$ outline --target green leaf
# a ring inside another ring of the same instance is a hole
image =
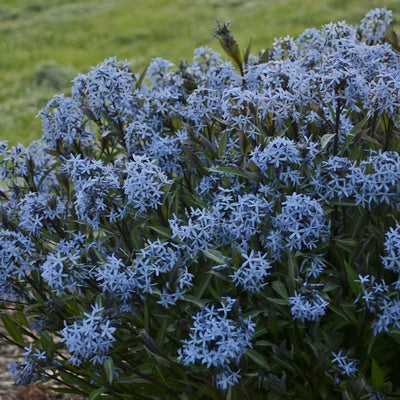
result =
[[[206,274],[216,277],[220,280],[223,281],[230,282],[230,279],[222,273],[214,269],[212,269],[210,270],[205,272],[205,274]]]
[[[135,90],[141,89],[140,88],[144,79],[146,75],[147,70],[149,66],[149,64],[147,64],[144,69],[136,83],[135,88]]]
[[[220,265],[222,265],[226,263],[226,260],[222,253],[218,251],[213,249],[208,249],[210,250],[203,250],[202,252],[204,256],[214,261]]]
[[[201,300],[197,296],[185,295],[185,299],[186,301],[194,304],[201,308],[203,308],[205,306],[206,302]],[[211,279],[211,276],[210,277]]]
[[[150,226],[150,230],[151,229],[163,236],[167,238],[171,238],[171,229],[166,227],[160,226]]]
[[[288,272],[288,280],[289,288],[290,292],[293,292],[295,287],[295,282],[298,275],[297,272],[298,271],[297,262],[294,254],[292,251],[288,251],[288,258],[287,262]]]
[[[397,330],[392,330],[392,329],[386,334],[389,336],[393,339],[398,343],[400,344],[400,332]]]
[[[354,139],[357,134],[362,130],[365,124],[371,116],[368,113],[352,130],[352,131],[348,136],[341,147],[341,151],[339,155],[344,155],[344,154],[351,143]]]
[[[202,298],[204,293],[208,287],[210,282],[212,278],[212,275],[210,274],[205,274],[201,281],[197,286],[196,284],[195,292],[195,296],[196,300]],[[192,300],[191,299],[193,296],[186,295],[185,297],[188,301],[195,302]]]
[[[346,251],[349,255],[350,254],[357,248],[358,244],[356,240],[346,239],[335,239],[335,242],[336,246],[342,250]]]
[[[374,358],[372,358],[371,367],[371,383],[374,388],[378,390],[384,385],[385,381],[384,375],[378,364],[376,362]]]
[[[278,305],[287,306],[288,304],[288,300],[279,299],[275,298],[268,297],[268,301],[272,302],[273,303]]]
[[[270,367],[268,363],[264,357],[258,352],[252,349],[249,349],[246,354],[247,354],[248,357],[258,365],[267,370],[270,371]]]
[[[219,141],[218,152],[219,157],[223,157],[225,153],[226,149],[227,141],[228,136],[227,131],[225,131],[221,138],[220,143]]]
[[[17,313],[22,325],[21,326],[28,328],[30,327],[25,315],[24,314],[23,312],[19,310]]]
[[[43,330],[40,334],[40,338],[41,344],[44,350],[48,353],[50,353],[51,352],[53,347],[54,347],[54,343],[51,336],[48,332]]]
[[[103,364],[103,365],[107,380],[110,385],[112,385],[114,380],[114,363],[112,358],[111,357],[107,357]]]
[[[357,277],[357,275],[355,271],[350,264],[345,261],[344,262],[347,277],[348,283],[354,295],[357,296],[360,292],[360,285],[357,281],[356,283]]]
[[[96,399],[96,398],[107,390],[105,387],[101,387],[91,392],[88,398],[88,400],[92,400]]]
[[[275,309],[272,303],[269,304],[268,317],[268,328],[276,340],[278,338],[277,325],[277,318]]]
[[[149,332],[149,320],[150,316],[149,312],[148,303],[146,302],[144,302],[143,307],[143,317],[144,327],[147,333],[148,330]]]
[[[18,325],[6,314],[2,314],[1,317],[0,317],[3,323],[4,327],[7,331],[9,335],[17,344],[24,345],[24,340],[22,335],[20,329],[18,329]]]
[[[323,292],[328,293],[331,291],[335,290],[341,287],[342,286],[338,283],[333,281],[328,281],[324,286],[322,290]]]
[[[49,387],[53,392],[65,394],[78,394],[81,392],[77,389],[66,387],[53,387],[49,386]]]
[[[287,304],[289,297],[285,286],[281,281],[277,280],[278,281],[273,281],[271,284],[272,288],[274,289],[276,293],[280,295],[280,297],[286,301]]]
[[[340,308],[336,306],[335,306],[331,303],[328,307],[336,314],[340,316],[343,320],[350,324],[357,326],[358,322],[354,315],[355,314],[350,311],[350,308],[354,308],[354,305],[350,304],[346,308],[344,304],[343,305],[342,303]]]
[[[337,134],[324,134],[320,139],[320,145],[321,151],[324,150],[336,135]]]
[[[248,46],[245,52],[244,57],[244,64],[247,65],[248,63],[249,58],[251,49],[252,41],[252,40],[251,38]]]

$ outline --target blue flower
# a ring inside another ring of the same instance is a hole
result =
[[[14,362],[9,365],[9,370],[11,373],[13,378],[18,385],[28,385],[33,383],[39,378],[40,374],[40,368],[38,362],[33,358],[28,357],[24,357],[23,361],[18,361]]]
[[[144,156],[132,156],[132,161],[127,162],[123,171],[126,175],[122,186],[125,196],[126,204],[136,210],[137,214],[140,214],[151,209],[155,209],[161,204],[161,200],[165,190],[171,183],[172,181],[168,180],[167,176],[156,166],[155,162]]]
[[[32,261],[32,256],[36,249],[33,241],[22,233],[0,228],[0,298],[3,300],[15,300],[20,296],[25,296],[26,294],[17,289],[19,285],[19,280],[23,280],[30,272],[37,268],[36,262]]]
[[[235,286],[242,286],[246,290],[250,292],[258,292],[267,284],[266,279],[270,274],[271,265],[267,259],[266,260],[267,255],[251,250],[250,254],[244,253],[241,254],[245,261],[241,265],[230,277],[235,284]]]
[[[376,44],[382,42],[386,34],[389,25],[393,22],[393,18],[392,11],[385,8],[375,8],[377,9],[370,10],[361,21],[359,28],[363,38],[367,43],[371,45]]]
[[[94,134],[87,126],[87,119],[78,102],[71,98],[60,95],[55,97],[37,114],[42,118],[43,130],[43,134],[42,139],[50,149],[57,149],[59,140],[70,145],[77,143],[84,145],[86,147],[90,145],[95,146]]]
[[[236,371],[231,370],[231,368],[227,367],[224,371],[217,374],[216,375],[216,385],[218,389],[227,390],[230,386],[234,386],[239,383],[240,379],[241,379],[240,370]]]
[[[332,352],[333,357],[331,360],[332,365],[336,375],[335,380],[338,384],[339,380],[338,374],[340,376],[354,377],[358,372],[357,363],[358,365],[358,360],[348,358],[348,355],[343,354],[343,350],[340,350],[336,353]]]
[[[299,250],[303,248],[312,249],[316,247],[318,242],[326,240],[329,233],[329,225],[326,220],[324,210],[320,203],[316,199],[312,199],[309,195],[293,193],[292,195],[287,196],[285,201],[282,204],[282,211],[274,218],[274,224],[282,234],[287,245],[291,250],[295,249]]]
[[[393,271],[400,274],[400,225],[398,225],[394,228],[390,228],[388,232],[386,232],[385,237],[385,244],[384,242],[385,250],[385,256],[382,256],[382,261],[385,268]]]
[[[299,293],[295,290],[294,296],[289,297],[289,304],[291,308],[291,313],[294,319],[300,319],[302,322],[307,321],[318,321],[326,313],[326,309],[329,303],[329,302],[324,299],[317,290],[304,286]]]
[[[83,242],[77,237],[73,235],[73,238],[69,240],[61,240],[56,246],[55,251],[48,253],[45,259],[40,266],[40,270],[42,278],[49,286],[51,291],[53,291],[58,295],[64,292],[80,292],[80,288],[84,283],[88,279],[92,276],[91,271],[91,266],[82,262],[83,254],[86,250],[91,248],[92,244],[87,242]]]
[[[175,65],[169,61],[162,58],[158,57],[154,59],[151,62],[148,67],[146,76],[154,87],[158,87],[162,85],[168,72],[169,69]]]
[[[372,204],[381,204],[385,203],[391,206],[397,206],[400,199],[400,190],[396,182],[400,179],[400,155],[396,152],[388,152],[372,152],[366,160],[361,161],[358,167],[351,168],[348,174],[349,184],[351,186],[357,203],[371,208]]]
[[[382,332],[388,332],[390,326],[396,329],[400,329],[400,298],[392,298],[390,299],[386,296],[382,296],[379,298],[378,296],[378,308],[376,311],[376,317],[371,326],[374,336]]]
[[[115,56],[108,59],[96,66],[86,75],[79,74],[74,80],[74,85],[72,89],[72,98],[79,104],[82,109],[87,109],[97,121],[106,116],[122,123],[134,117],[135,112],[138,108],[138,101],[135,92],[135,78],[133,74],[130,70],[127,62],[118,61]]]
[[[193,326],[190,328],[191,332],[188,339],[182,341],[183,345],[178,351],[178,360],[185,365],[194,364],[198,361],[206,365],[207,368],[214,367],[220,370],[223,375],[219,376],[218,381],[220,386],[235,384],[238,377],[237,373],[232,372],[231,365],[237,366],[242,355],[252,346],[251,341],[255,331],[255,323],[251,321],[251,318],[245,318],[241,317],[236,321],[229,317],[236,299],[228,298],[223,298],[221,302],[221,307],[217,308],[213,305],[207,305],[193,317]]]
[[[316,256],[315,256],[310,259],[306,258],[302,264],[300,270],[300,272],[305,272],[306,277],[307,279],[312,278],[318,278],[320,275],[327,267],[324,261],[320,258]]]
[[[92,308],[91,313],[87,312],[83,313],[83,319],[75,321],[70,325],[64,320],[64,328],[60,331],[61,335],[61,342],[65,343],[68,351],[73,356],[69,359],[71,363],[78,366],[87,360],[95,365],[102,365],[112,348],[115,341],[114,333],[117,329],[111,325],[111,321],[104,316],[104,308],[95,304]]]
[[[18,216],[20,220],[19,225],[21,228],[35,236],[39,236],[41,229],[46,225],[47,229],[51,229],[49,224],[45,224],[58,219],[60,219],[66,216],[66,207],[61,198],[51,194],[30,192],[24,196],[18,205],[19,207],[19,211]]]
[[[113,254],[107,257],[105,261],[97,268],[94,274],[96,279],[99,283],[99,285],[103,292],[106,292],[111,294],[122,303],[122,307],[127,306],[135,294],[143,288],[137,279],[133,268],[125,265],[124,261],[118,258]]]

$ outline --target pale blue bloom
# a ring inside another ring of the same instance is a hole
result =
[[[19,211],[18,216],[20,220],[19,225],[22,229],[36,236],[40,236],[40,232],[44,225],[46,225],[47,229],[51,229],[49,222],[59,219],[66,216],[66,207],[61,198],[60,198],[52,194],[31,192],[24,196],[18,205],[19,207]]]
[[[116,57],[112,57],[93,67],[89,73],[85,75],[81,74],[74,79],[74,85],[72,89],[72,98],[79,104],[82,109],[88,109],[95,119],[99,120],[106,117],[121,123],[134,117],[135,111],[139,108],[137,96],[135,94],[135,76],[131,71],[127,62],[118,61]]]
[[[240,370],[236,371],[232,371],[228,366],[223,372],[216,374],[216,384],[217,388],[224,390],[228,389],[230,386],[234,386],[239,383],[240,379],[241,379]]]
[[[84,361],[88,361],[96,365],[101,365],[108,356],[116,339],[113,335],[117,329],[111,325],[111,321],[104,316],[104,309],[96,304],[92,307],[92,311],[83,313],[83,319],[76,320],[71,324],[64,320],[64,328],[60,331],[61,335],[61,342],[65,344],[69,353],[73,356],[69,360],[73,365],[80,366]]]
[[[301,266],[300,271],[305,273],[307,279],[312,278],[318,278],[320,275],[327,267],[324,261],[320,258],[316,256],[309,258],[305,259]]]
[[[395,152],[390,152],[380,152],[376,153],[372,152],[368,158],[360,162],[359,166],[351,168],[348,174],[349,184],[351,187],[357,203],[366,206],[370,209],[373,204],[381,204],[385,203],[392,206],[398,206],[400,198],[400,189],[397,184],[400,177],[400,155]]]
[[[31,238],[20,232],[17,232],[5,229],[0,229],[0,298],[3,300],[15,300],[20,296],[24,297],[28,293],[24,293],[17,289],[19,285],[18,280],[22,279],[33,270],[37,268],[36,262],[32,260],[33,253],[35,252],[35,245]]]
[[[311,249],[317,247],[318,242],[326,240],[329,233],[329,225],[326,220],[323,207],[318,201],[305,194],[292,193],[294,194],[287,196],[285,201],[282,204],[282,210],[274,219],[274,224],[282,234],[289,249],[300,249],[304,248]]]
[[[140,214],[149,210],[157,208],[161,204],[161,200],[165,190],[172,182],[156,165],[154,162],[147,157],[143,156],[132,156],[132,161],[128,161],[125,166],[123,173],[126,174],[122,187],[125,195],[126,204],[136,210],[137,214]]]
[[[44,256],[39,269],[44,282],[48,284],[51,291],[53,291],[58,295],[64,292],[71,292],[75,291],[80,294],[80,287],[84,284],[86,280],[92,277],[91,268],[91,259],[87,257],[87,252],[97,244],[87,239],[86,235],[80,232],[70,231],[67,236],[56,243],[53,251],[49,252]],[[87,259],[87,263],[81,261]]]
[[[389,26],[393,21],[393,15],[392,11],[385,8],[375,8],[377,9],[370,10],[361,21],[359,28],[361,32],[363,39],[369,44],[374,44],[382,42],[386,34],[387,30]]]
[[[354,359],[350,359],[347,355],[343,354],[343,350],[340,349],[337,353],[332,352],[333,357],[331,361],[333,368],[336,374],[341,376],[354,377],[358,373],[358,369],[357,365],[359,360]],[[338,381],[338,378],[335,379]]]
[[[175,65],[173,63],[160,57],[156,57],[158,58],[153,59],[149,65],[147,69],[146,78],[151,82],[152,86],[157,87],[161,86],[167,74],[169,69]]]
[[[396,225],[395,229],[392,227],[385,233],[385,256],[382,257],[382,261],[385,268],[393,271],[400,274],[400,225]]]
[[[207,368],[214,367],[220,370],[223,375],[219,376],[218,383],[222,386],[234,384],[239,376],[231,370],[231,365],[238,365],[240,358],[252,345],[251,341],[255,331],[255,323],[251,319],[240,316],[238,320],[234,320],[229,316],[236,299],[228,298],[221,298],[221,307],[218,308],[214,305],[205,305],[193,318],[193,325],[190,329],[189,339],[183,340],[183,346],[178,349],[178,360],[185,365],[193,364],[199,362],[206,365]]]
[[[215,195],[212,203],[209,207],[186,210],[187,219],[187,223],[175,217],[169,220],[169,223],[174,237],[186,245],[195,256],[199,251],[208,249],[211,246],[216,246],[230,243],[234,241],[241,247],[245,247],[247,242],[255,235],[261,231],[261,225],[263,220],[271,213],[272,207],[272,203],[268,201],[266,197],[261,194],[257,195],[251,193],[235,196],[231,190],[225,190],[219,187],[219,192]]]
[[[251,250],[250,254],[244,253],[241,254],[245,261],[241,265],[230,277],[235,284],[235,286],[241,286],[245,290],[251,292],[259,292],[268,283],[266,279],[270,274],[271,265],[266,258],[268,254],[265,254]]]
[[[291,308],[291,313],[294,319],[299,319],[303,322],[308,321],[318,321],[326,313],[326,309],[329,304],[329,302],[324,299],[319,292],[315,289],[304,286],[300,292],[295,291],[294,296],[289,297],[289,304]]]
[[[382,296],[379,300],[378,304],[378,308],[376,312],[376,317],[371,326],[374,336],[382,332],[388,332],[389,328],[400,329],[400,301],[399,297],[395,298],[388,299],[387,296]]]
[[[44,367],[46,367],[48,363],[48,357],[46,352],[42,349],[38,349],[34,350],[31,342],[29,346],[24,347],[23,360],[21,361],[15,361],[9,365],[9,369],[17,385],[27,385],[31,384],[39,379],[43,372]]]
[[[96,279],[99,283],[99,285],[103,292],[109,293],[121,302],[123,306],[129,304],[133,296],[143,288],[139,281],[138,281],[133,267],[127,266],[123,260],[118,258],[113,254],[107,257],[105,261],[98,267],[94,273]]]
[[[41,373],[40,367],[36,359],[31,357],[24,357],[23,361],[16,361],[10,364],[9,365],[9,371],[11,372],[12,376],[15,381],[17,385],[27,385],[31,384],[36,381],[40,376],[40,371]]]
[[[43,134],[42,139],[50,149],[57,149],[58,145],[63,142],[71,146],[75,144],[81,144],[85,146],[95,145],[93,133],[88,126],[87,119],[78,102],[73,99],[62,95],[54,97],[38,114],[42,119],[43,129]]]

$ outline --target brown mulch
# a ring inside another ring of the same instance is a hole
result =
[[[11,374],[8,369],[8,366],[19,353],[19,349],[6,343],[2,339],[0,342],[0,400],[22,400],[18,393],[18,388],[14,386],[14,382]]]

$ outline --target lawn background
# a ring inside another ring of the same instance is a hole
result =
[[[252,53],[256,54],[262,49],[270,47],[275,37],[290,35],[295,37],[309,26],[319,28],[325,23],[343,20],[353,24],[358,23],[368,10],[378,7],[385,7],[394,11],[395,20],[400,21],[400,0],[395,0],[0,0],[0,140],[8,139],[12,145],[19,141],[25,145],[41,136],[41,124],[36,114],[52,96],[58,93],[69,93],[71,80],[80,72],[85,73],[94,65],[111,56],[129,60],[135,72],[141,72],[153,57],[163,57],[177,64],[181,58],[191,60],[195,48],[205,45],[220,51],[218,42],[211,39],[217,18],[222,21],[232,21],[231,30],[243,50],[252,38]]]

